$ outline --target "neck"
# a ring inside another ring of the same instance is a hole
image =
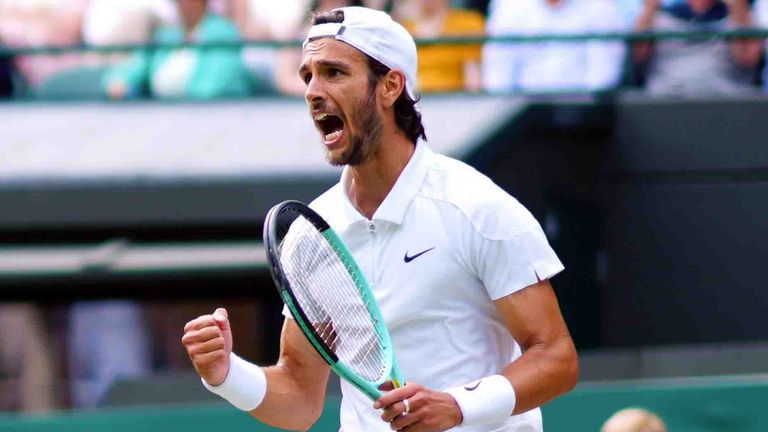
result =
[[[358,211],[368,219],[371,219],[392,188],[415,151],[415,145],[396,127],[384,124],[384,131],[381,136],[381,145],[376,153],[370,159],[359,165],[349,166],[350,173],[349,198]]]

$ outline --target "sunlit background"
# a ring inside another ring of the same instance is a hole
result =
[[[204,390],[180,343],[184,323],[223,305],[230,310],[237,353],[264,366],[276,360],[282,308],[267,270],[261,241],[264,217],[271,206],[287,198],[309,201],[338,180],[339,170],[328,166],[302,97],[304,86],[297,74],[301,43],[311,13],[352,4],[387,10],[419,40],[419,102],[431,148],[473,164],[527,206],[538,219],[568,270],[552,281],[580,354],[582,374],[578,389],[544,407],[545,431],[597,431],[616,411],[635,406],[657,414],[672,432],[768,432],[768,285],[764,274],[768,258],[768,73],[765,63],[768,32],[768,0],[372,0],[359,2],[317,0],[0,0],[0,431],[272,431]],[[324,415],[312,431],[338,430],[338,385],[331,385]]]

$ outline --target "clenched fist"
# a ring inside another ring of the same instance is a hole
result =
[[[232,350],[232,335],[227,312],[225,308],[219,308],[211,315],[203,315],[187,323],[184,328],[184,334],[181,340],[197,372],[209,385],[214,386],[221,384],[225,379],[229,370],[229,357]]]

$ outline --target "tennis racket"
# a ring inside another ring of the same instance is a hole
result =
[[[347,247],[324,219],[306,205],[298,201],[285,201],[272,208],[267,215],[264,230],[264,238],[270,270],[279,294],[310,343],[337,374],[375,401],[382,395],[378,387],[389,379],[396,388],[404,384],[388,331],[370,287]]]

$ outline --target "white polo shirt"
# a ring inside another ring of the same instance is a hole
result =
[[[371,220],[367,220],[353,206],[348,198],[349,170],[345,169],[340,182],[315,200],[311,206],[323,216],[346,243],[368,280],[390,331],[396,355],[406,380],[439,390],[473,381],[499,372],[521,354],[519,345],[513,340],[492,301],[549,278],[564,268],[549,245],[539,224],[523,206],[486,177],[462,162],[434,153],[423,144],[418,144],[413,155],[392,189]],[[370,399],[342,380],[341,426],[345,432],[390,431],[389,425],[381,420]],[[468,432],[542,431],[540,410],[536,409],[510,418],[506,422],[482,427],[458,427],[453,430]]]

